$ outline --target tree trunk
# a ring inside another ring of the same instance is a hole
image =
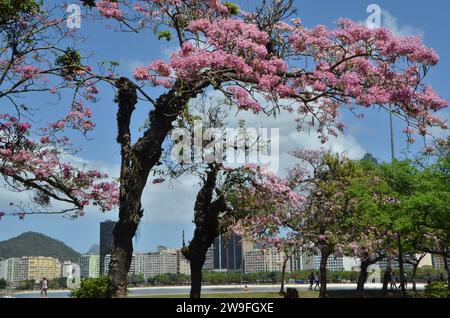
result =
[[[323,253],[321,254],[320,271],[320,289],[319,298],[326,298],[327,286],[327,265],[328,257],[332,254],[328,253]]]
[[[361,297],[363,294],[364,290],[364,286],[367,280],[368,274],[368,268],[371,264],[370,260],[363,260],[365,261],[361,261],[360,272],[358,279],[357,288],[357,292]]]
[[[391,258],[389,257],[387,261],[387,265],[386,269],[384,273],[383,282],[382,293],[382,297],[386,297],[387,296],[388,286],[391,276],[392,267],[391,266]]]
[[[191,273],[191,283],[190,298],[192,298],[197,299],[201,297],[202,275],[202,271],[205,260],[205,258],[197,257],[193,257],[193,255],[190,261]]]
[[[416,279],[417,273],[418,263],[415,263],[414,265],[413,263],[412,279],[412,291],[416,292],[417,288],[416,290]]]
[[[127,78],[122,77],[115,82],[118,90],[116,100],[119,107],[117,115],[118,132],[117,141],[121,147],[120,197],[119,219],[114,230],[114,242],[109,269],[109,280],[107,298],[125,297],[126,293],[128,272],[131,264],[133,249],[132,241],[143,214],[141,207],[141,197],[151,170],[158,162],[163,151],[162,145],[172,128],[172,124],[190,99],[195,97],[198,93],[208,86],[210,82],[203,80],[192,84],[179,82],[175,83],[174,88],[158,98],[149,116],[150,126],[143,135],[133,146],[131,140],[130,121],[137,102],[137,86]]]
[[[219,235],[219,214],[227,210],[227,206],[223,195],[219,194],[218,198],[213,201],[213,194],[215,189],[217,177],[220,168],[214,164],[210,164],[206,179],[197,196],[194,209],[195,213],[194,222],[196,226],[194,233],[194,237],[187,248],[183,248],[183,255],[190,261],[191,271],[191,287],[190,298],[201,298],[202,270],[206,257],[207,252],[209,248],[213,243],[215,238]]]
[[[288,258],[287,256],[283,262],[281,276],[281,283],[279,295],[284,295],[285,276],[286,271],[287,261],[289,260],[289,256]]]
[[[404,297],[406,297],[406,291],[404,277],[404,264],[402,247],[401,236],[399,232],[397,233],[398,251],[399,264],[400,278],[401,296]]]

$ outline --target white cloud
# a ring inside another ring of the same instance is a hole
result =
[[[385,10],[381,10],[382,20],[382,27],[389,29],[394,35],[401,36],[418,36],[422,37],[425,35],[425,31],[417,27],[409,25],[401,25],[398,20],[398,18],[394,16],[389,12]]]
[[[139,67],[145,66],[150,64],[150,61],[146,61],[138,59],[123,59],[122,61],[121,59],[120,66],[121,70],[130,74],[133,74],[136,68]]]

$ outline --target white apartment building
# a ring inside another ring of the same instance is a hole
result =
[[[20,281],[24,281],[28,279],[28,259],[27,257],[23,257],[21,258],[11,258],[7,259],[7,281],[9,282],[13,285],[18,285]]]
[[[177,252],[175,249],[171,249],[163,247],[158,247],[158,252],[150,253],[139,253],[133,254],[133,256],[129,272],[129,274],[134,274],[138,275],[143,274],[145,279],[164,274],[171,273],[175,274],[178,272],[177,259]],[[108,254],[105,257],[104,265],[106,269],[109,268],[110,259],[112,255]]]
[[[213,246],[212,246],[207,250],[205,262],[203,268],[203,270],[208,271],[212,271],[214,268],[214,257]]]
[[[274,247],[263,249],[256,249],[248,250],[244,251],[244,269],[245,273],[268,272],[274,271],[278,272],[282,271],[283,262],[285,258],[285,253],[280,251]],[[290,272],[291,268],[291,260],[289,259],[286,264],[286,272]]]
[[[290,270],[291,272],[298,271],[310,270],[314,269],[314,256],[303,253],[295,253],[295,254],[291,256],[290,263]]]
[[[328,259],[327,264],[327,269],[330,271],[346,271],[359,270],[360,262],[359,258],[354,258],[345,256],[339,257],[335,257],[334,255],[330,255]],[[314,258],[314,269],[319,271],[320,267],[321,255],[315,255]]]
[[[98,255],[81,255],[80,258],[80,274],[81,278],[85,279],[88,278],[95,278],[99,277],[100,267],[100,256]]]
[[[190,264],[189,260],[186,259],[182,253],[181,250],[177,250],[177,273],[180,274],[186,275],[190,275]]]

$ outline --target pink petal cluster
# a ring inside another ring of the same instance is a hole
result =
[[[119,7],[119,4],[115,1],[101,0],[103,1],[99,1],[96,5],[98,10],[99,10],[100,14],[106,18],[113,18],[118,20],[122,20],[123,16],[122,12]]]
[[[238,105],[239,109],[246,110],[251,110],[255,113],[259,113],[261,111],[261,107],[259,103],[251,96],[247,90],[241,87],[237,86],[232,86],[234,87],[229,87],[227,88],[227,92],[231,93],[233,99],[235,100]]]

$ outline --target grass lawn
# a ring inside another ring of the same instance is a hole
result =
[[[202,298],[226,298],[230,299],[243,298],[281,298],[278,293],[274,292],[246,292],[242,293],[206,293],[202,295]],[[189,298],[189,294],[181,294],[177,295],[136,295],[128,296],[131,298]],[[318,298],[318,292],[310,291],[299,291],[299,298]]]
[[[281,298],[277,292],[244,292],[240,293],[204,293],[201,298],[212,298],[235,299],[250,298],[248,299],[257,298]],[[356,294],[354,290],[335,290],[326,292],[329,298],[359,298],[360,296]],[[170,295],[130,295],[129,298],[189,298],[189,294],[178,294],[174,295],[168,294]],[[318,298],[318,291],[299,291],[299,298]],[[364,294],[363,298],[381,298],[381,291],[375,290],[366,290]],[[423,292],[415,292],[409,291],[407,298],[419,298],[424,297]],[[401,298],[400,291],[388,291],[387,298]]]

